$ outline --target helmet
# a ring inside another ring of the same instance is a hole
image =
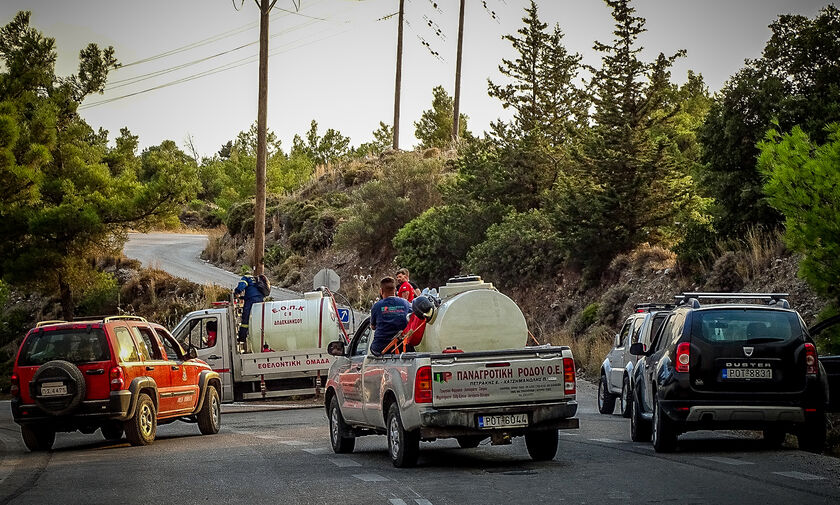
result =
[[[424,296],[420,296],[415,298],[412,302],[412,312],[418,316],[428,320],[433,316],[435,309],[435,304],[428,298]]]

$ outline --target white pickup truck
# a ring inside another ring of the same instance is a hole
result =
[[[236,307],[230,302],[217,302],[213,308],[190,312],[171,332],[186,348],[195,347],[198,358],[208,363],[222,378],[222,402],[311,394],[321,392],[326,374],[334,358],[325,352],[326,345],[341,334],[333,300],[319,292],[305,293],[302,299],[253,304],[250,323],[251,333],[248,344],[238,343],[236,337],[239,322]]]
[[[373,335],[368,319],[363,322],[348,345],[342,339],[329,343],[328,352],[336,357],[328,373],[325,398],[333,450],[338,453],[352,452],[357,436],[387,434],[390,458],[396,467],[409,467],[417,463],[420,441],[431,441],[440,438],[456,438],[462,448],[473,448],[488,437],[493,445],[509,444],[512,437],[524,435],[529,455],[536,460],[554,459],[558,444],[558,429],[578,429],[575,370],[571,349],[564,346],[524,347],[513,349],[474,350],[479,341],[468,337],[486,333],[489,341],[510,329],[509,322],[523,316],[511,300],[480,281],[483,299],[474,307],[472,320],[457,322],[463,329],[467,352],[426,352],[422,350],[395,355],[375,356],[368,351]],[[458,335],[443,335],[436,327],[446,328],[456,323],[451,316],[464,314],[455,308],[470,298],[471,289],[450,293],[441,288],[443,302],[438,313],[427,324],[432,336],[450,343]]]

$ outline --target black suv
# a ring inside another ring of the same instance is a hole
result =
[[[679,433],[695,430],[734,429],[762,430],[768,445],[780,445],[788,432],[796,434],[801,449],[820,452],[825,444],[828,389],[825,373],[819,363],[815,345],[800,315],[791,309],[784,294],[732,293],[686,293],[677,297],[679,304],[656,334],[648,349],[642,343],[631,345],[631,353],[642,356],[633,373],[633,400],[631,418],[631,436],[634,441],[652,441],[656,452],[674,451]],[[699,300],[729,301],[725,304],[701,305]],[[766,304],[747,304],[744,300],[762,301]]]

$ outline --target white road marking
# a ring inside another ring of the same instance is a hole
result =
[[[820,476],[812,474],[795,471],[790,471],[786,472],[773,472],[774,474],[796,479],[801,480],[825,480],[825,477]]]
[[[391,504],[392,505],[407,505],[405,501],[401,499],[397,498],[391,498],[393,499],[389,499],[389,501]]]
[[[752,465],[755,463],[748,461],[742,460],[723,457],[702,457],[701,459],[709,460],[710,461],[730,465]]]
[[[304,448],[303,451],[314,455],[324,454],[329,452],[329,448]]]
[[[328,461],[339,467],[357,467],[361,466],[361,464],[351,459],[347,458],[328,458]]]
[[[267,440],[279,440],[283,438],[283,437],[275,435],[255,435],[256,438]]]
[[[596,438],[594,439],[589,439],[590,441],[601,442],[601,443],[614,444],[623,443],[622,441],[606,438]]]
[[[562,436],[579,436],[579,433],[575,433],[562,431],[558,431],[558,434]]]
[[[417,498],[419,499],[415,499],[415,503],[418,505],[433,505],[429,500],[422,498]]]
[[[365,482],[381,482],[391,480],[383,476],[376,474],[355,474],[352,476]]]
[[[309,445],[312,443],[305,441],[291,440],[287,440],[285,441],[281,441],[280,443],[291,446],[300,446]]]

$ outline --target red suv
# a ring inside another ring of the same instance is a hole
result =
[[[165,328],[135,316],[113,316],[99,320],[68,322],[60,321],[42,321],[26,335],[17,354],[12,375],[12,413],[15,422],[19,424],[25,445],[32,451],[51,450],[57,431],[91,433],[99,429],[107,440],[118,441],[124,434],[132,445],[147,445],[154,441],[157,425],[179,420],[197,423],[202,434],[216,434],[220,426],[220,378],[206,363],[197,359],[193,347],[187,353]]]

